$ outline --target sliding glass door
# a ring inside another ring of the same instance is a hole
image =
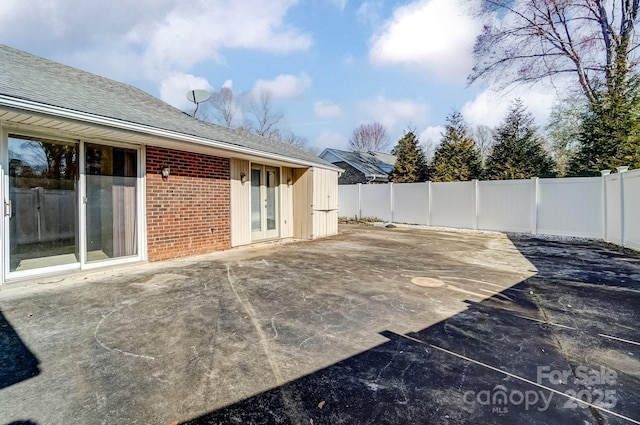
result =
[[[101,261],[129,258],[139,258],[139,207],[140,203],[139,172],[139,149],[99,144],[56,140],[18,135],[8,135],[8,180],[5,184],[4,230],[5,256],[3,260],[6,276],[33,274],[42,269],[54,271],[59,269],[78,268]]]
[[[8,140],[9,170],[9,202],[5,208],[5,214],[9,219],[9,272],[21,271],[46,267],[61,266],[79,262],[78,224],[78,147],[76,143],[68,143],[32,137],[10,136]]]
[[[85,144],[86,158],[85,166],[86,182],[86,246],[87,262],[137,255],[138,251],[137,240],[137,150],[125,148],[91,144]]]

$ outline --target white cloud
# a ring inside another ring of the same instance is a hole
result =
[[[467,102],[463,107],[461,111],[465,120],[472,126],[483,125],[494,127],[500,124],[505,116],[514,99],[520,98],[527,109],[534,116],[536,125],[543,128],[548,122],[549,114],[552,106],[558,98],[559,94],[554,89],[542,84],[531,87],[520,86],[509,90],[499,91],[489,88],[479,94],[472,100]]]
[[[419,139],[422,144],[426,144],[430,143],[434,146],[439,145],[442,138],[442,134],[446,131],[444,126],[429,126],[423,130],[419,135]]]
[[[373,37],[370,50],[370,59],[376,64],[397,64],[417,67],[433,73],[438,77],[453,80],[465,79],[473,65],[472,49],[477,35],[481,30],[481,22],[474,18],[469,9],[477,2],[461,0],[419,0],[396,9],[393,15]]]
[[[336,132],[328,131],[322,131],[314,140],[314,145],[321,149],[329,148],[333,148],[343,150],[347,149],[348,143],[349,138],[340,133]]]
[[[423,121],[428,112],[429,108],[426,104],[411,100],[390,100],[379,94],[375,99],[360,102],[359,107],[366,113],[366,122],[371,120],[379,122],[385,126],[390,133],[392,133],[397,124],[406,125],[412,122]]]
[[[508,98],[491,89],[488,89],[478,94],[472,101],[466,102],[461,111],[465,120],[472,126],[481,125],[485,125],[491,127],[497,126],[502,120],[510,103],[513,98]]]
[[[285,52],[308,49],[312,43],[309,36],[292,27],[284,25],[283,20],[286,13],[295,2],[288,0],[257,2],[248,0],[230,2],[221,0],[185,4],[179,1],[180,6],[173,9],[155,29],[149,39],[149,46],[145,55],[153,67],[187,70],[199,62],[209,58],[221,60],[220,51],[225,48],[242,48],[268,51]]]
[[[160,84],[160,96],[162,100],[182,110],[191,112],[195,108],[194,104],[187,100],[186,95],[189,90],[200,89],[212,91],[212,87],[205,78],[199,77],[189,74],[175,73],[163,79]]]
[[[318,101],[314,103],[314,113],[317,118],[326,119],[331,119],[340,117],[342,114],[342,110],[340,106],[332,102],[328,101]]]
[[[429,126],[422,131],[419,136],[420,143],[425,152],[426,155],[429,160],[433,157],[434,153],[437,148],[441,143],[442,139],[442,135],[445,130],[445,126]]]
[[[177,73],[189,74],[197,64],[212,60],[223,61],[224,49],[248,49],[280,53],[310,49],[313,40],[309,34],[287,22],[285,18],[290,9],[297,4],[297,0],[272,0],[268,2],[258,2],[251,0],[213,0],[186,2],[179,0],[114,0],[107,2],[94,2],[78,0],[16,1],[2,0],[0,8],[0,38],[4,43],[109,77],[123,81],[150,82],[160,84]]]
[[[252,91],[254,95],[258,95],[261,93],[270,93],[274,99],[292,99],[301,97],[311,84],[311,80],[309,76],[305,74],[298,76],[287,74],[282,74],[271,80],[258,80],[255,85]]]
[[[229,79],[222,84],[221,88],[227,88],[232,90],[233,88],[233,81]]]

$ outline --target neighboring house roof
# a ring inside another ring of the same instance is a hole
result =
[[[304,165],[315,165],[325,168],[336,169],[331,164],[306,151],[289,144],[275,141],[243,131],[231,129],[198,120],[137,88],[61,64],[0,44],[0,107],[29,111],[42,111],[55,116],[72,116],[77,120],[105,125],[116,128],[156,134],[161,131],[164,136],[206,145],[210,140],[218,149],[260,154],[277,159],[282,157]]]
[[[343,162],[348,164],[364,174],[366,180],[387,181],[396,161],[396,156],[378,152],[352,152],[329,148],[327,148],[320,154],[320,158],[332,163]]]

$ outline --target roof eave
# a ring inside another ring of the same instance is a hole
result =
[[[338,167],[267,152],[227,143],[220,141],[159,128],[79,111],[0,94],[0,106],[27,112],[41,114],[89,124],[165,138],[214,148],[234,153],[249,155],[306,166],[326,169],[338,172],[343,171]]]

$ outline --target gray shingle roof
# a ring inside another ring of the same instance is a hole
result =
[[[319,155],[323,158],[335,162],[331,158],[336,158],[345,162],[363,173],[366,178],[380,178],[384,179],[388,177],[392,170],[396,160],[395,156],[388,154],[376,152],[352,152],[329,148],[327,148]]]
[[[271,140],[242,131],[227,128],[198,120],[135,87],[114,81],[97,75],[64,65],[0,44],[0,94],[11,97],[121,121],[225,143],[232,151],[234,146],[252,149],[267,153],[285,156],[294,160],[300,160],[326,167],[331,165],[318,157],[292,145]]]

